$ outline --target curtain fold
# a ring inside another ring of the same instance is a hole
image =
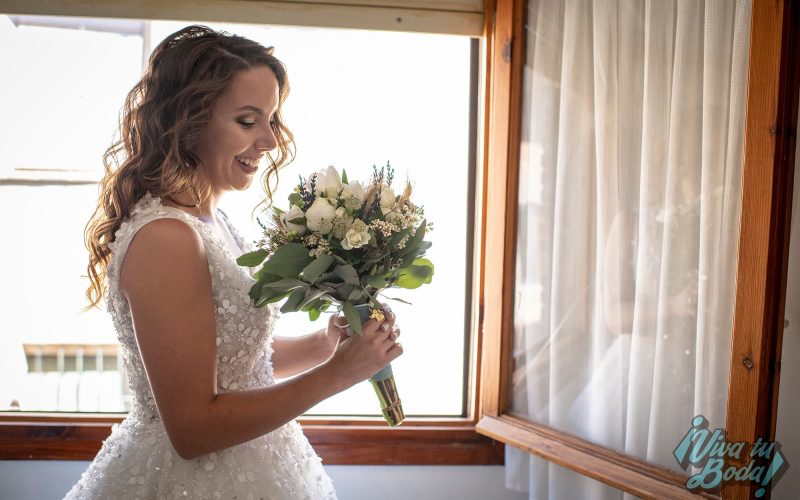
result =
[[[705,415],[712,427],[724,427],[736,267],[747,66],[751,0],[530,0],[526,25],[527,49],[523,88],[513,352],[514,368],[511,381],[511,413],[681,472],[671,453],[697,414]],[[622,498],[622,492],[511,447],[506,448],[507,487],[530,492],[530,498]]]

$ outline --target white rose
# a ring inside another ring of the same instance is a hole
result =
[[[402,213],[396,205],[393,210],[389,212],[384,214],[384,218],[387,222],[392,223],[396,223],[400,222],[402,218]]]
[[[310,230],[315,231],[319,231],[322,220],[327,220],[332,221],[335,215],[335,209],[326,198],[317,197],[310,207],[306,212],[307,225]]]
[[[333,166],[329,166],[327,169],[316,172],[315,183],[315,189],[314,194],[318,196],[322,196],[330,198],[335,198],[342,187],[341,177],[337,170]],[[306,188],[309,192],[311,189],[311,176],[306,182]]]
[[[342,197],[345,198],[350,197],[359,200],[359,202],[363,203],[365,195],[364,187],[357,181],[353,181],[343,186]]]
[[[394,192],[388,187],[384,186],[381,191],[380,202],[380,207],[383,215],[385,215],[393,210],[396,204],[396,196]]]
[[[368,243],[370,238],[368,231],[359,232],[353,229],[347,231],[344,239],[342,241],[342,248],[346,250],[350,250],[354,248],[359,248]]]
[[[294,231],[299,235],[303,235],[307,230],[305,226],[301,224],[296,224],[289,222],[293,220],[304,217],[305,215],[302,210],[297,205],[292,205],[291,208],[280,217],[281,223],[286,227],[288,231]]]

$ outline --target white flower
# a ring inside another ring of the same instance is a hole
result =
[[[361,203],[363,203],[365,196],[365,191],[363,185],[357,181],[353,181],[343,186],[342,191],[342,198],[353,198],[357,199]]]
[[[315,189],[314,194],[318,196],[323,196],[329,198],[334,198],[338,195],[338,191],[342,188],[342,184],[340,175],[333,165],[326,168],[327,169],[316,172],[315,183]],[[311,176],[306,182],[306,188],[309,192],[311,189]]]
[[[344,239],[342,241],[342,248],[346,250],[350,250],[354,248],[359,248],[368,243],[370,238],[369,232],[367,231],[360,232],[353,229],[347,231]]]
[[[305,216],[302,210],[297,205],[292,205],[288,211],[281,215],[280,219],[282,224],[286,227],[288,231],[297,233],[299,235],[304,235],[307,229],[303,224],[296,224],[289,222],[291,221]]]
[[[385,221],[394,224],[398,224],[401,220],[403,216],[401,212],[396,205],[393,210],[389,212],[384,214]]]
[[[396,204],[396,196],[394,192],[387,186],[383,186],[381,192],[380,201],[380,205],[383,216],[390,212],[395,208]]]
[[[310,207],[306,212],[307,225],[310,230],[315,231],[319,231],[321,222],[324,220],[332,221],[335,215],[335,209],[326,198],[317,197]]]

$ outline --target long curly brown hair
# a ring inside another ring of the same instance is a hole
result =
[[[128,94],[121,112],[119,127],[120,137],[105,152],[103,158],[105,173],[99,187],[98,204],[85,229],[85,244],[89,252],[88,276],[90,283],[85,295],[90,304],[83,311],[97,307],[104,295],[106,274],[111,255],[109,243],[114,241],[115,234],[136,203],[149,191],[155,197],[174,196],[188,191],[194,194],[193,199],[203,201],[210,195],[210,187],[199,167],[200,162],[192,151],[201,132],[210,120],[214,103],[226,90],[238,71],[264,66],[273,70],[279,84],[279,103],[272,126],[278,145],[275,157],[268,155],[270,165],[262,177],[262,184],[270,203],[272,198],[271,176],[277,183],[278,169],[293,161],[295,151],[293,135],[285,125],[281,113],[281,108],[290,90],[285,66],[272,55],[273,50],[246,38],[200,25],[190,25],[168,36],[152,52],[142,78]]]

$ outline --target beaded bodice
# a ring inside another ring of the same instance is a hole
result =
[[[255,281],[249,269],[238,265],[226,246],[201,220],[177,208],[164,205],[148,192],[135,206],[129,217],[125,219],[116,233],[114,241],[110,243],[111,257],[107,272],[106,304],[113,320],[122,352],[122,357],[133,399],[128,417],[146,422],[160,420],[138,347],[128,303],[119,288],[119,278],[126,251],[135,233],[148,222],[161,218],[170,217],[184,221],[200,234],[205,246],[212,286],[216,332],[217,391],[221,393],[274,384],[272,364],[272,330],[278,314],[274,304],[261,309],[254,307],[248,293]],[[230,222],[224,212],[218,211],[243,253],[252,249]]]

